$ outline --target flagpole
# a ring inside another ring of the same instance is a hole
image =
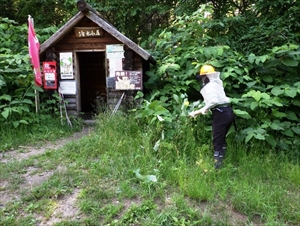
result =
[[[37,114],[39,111],[39,93],[36,89],[35,92],[35,98],[36,112]]]

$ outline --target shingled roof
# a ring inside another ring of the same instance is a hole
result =
[[[74,26],[85,17],[89,18],[89,19],[95,23],[104,30],[109,33],[114,37],[125,45],[126,45],[135,52],[139,55],[145,60],[153,64],[157,64],[155,60],[151,55],[151,54],[146,51],[138,45],[116,29],[114,26],[101,16],[101,14],[99,13],[83,0],[79,0],[77,3],[77,7],[79,11],[76,15],[67,22],[55,33],[40,46],[40,54],[44,53],[49,47],[55,44],[74,28]]]

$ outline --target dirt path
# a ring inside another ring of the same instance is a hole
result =
[[[11,201],[15,202],[20,201],[20,194],[24,191],[29,190],[47,180],[54,172],[54,171],[38,172],[39,169],[32,167],[30,167],[23,171],[27,172],[21,176],[24,182],[20,189],[13,190],[9,188],[10,184],[6,181],[0,181],[0,208],[3,208]],[[8,163],[14,161],[20,161],[28,158],[34,156],[42,155],[45,151],[50,149],[55,150],[62,147],[69,142],[77,140],[90,133],[93,129],[93,127],[85,127],[82,131],[74,133],[73,136],[58,140],[54,142],[48,142],[41,147],[20,146],[19,150],[15,150],[8,152],[2,153],[0,157],[0,163]],[[64,197],[58,202],[54,211],[49,220],[42,216],[35,216],[39,222],[38,226],[49,226],[59,222],[63,219],[80,219],[79,211],[75,204],[77,197],[80,191],[79,189],[75,189],[71,195]],[[55,170],[63,170],[59,168]]]

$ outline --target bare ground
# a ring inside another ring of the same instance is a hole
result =
[[[39,172],[39,169],[32,167],[23,170],[25,172],[22,176],[22,188],[18,189],[9,189],[10,184],[6,181],[0,181],[0,209],[10,202],[16,202],[20,201],[21,196],[22,192],[27,191],[47,180],[55,171],[49,171]],[[20,146],[18,150],[14,150],[9,152],[2,153],[0,157],[0,163],[8,163],[14,161],[20,161],[30,157],[40,155],[44,153],[45,151],[50,149],[54,150],[62,147],[69,142],[77,140],[86,135],[89,134],[93,127],[85,127],[82,131],[75,133],[71,136],[67,138],[58,140],[54,142],[47,142],[41,147]],[[56,205],[53,213],[50,218],[46,218],[41,215],[35,216],[39,222],[38,226],[50,226],[61,221],[63,219],[72,219],[72,220],[81,218],[79,211],[76,205],[77,196],[80,192],[80,189],[75,189],[71,195],[63,197]],[[66,169],[61,168],[57,168],[56,171],[62,171]]]

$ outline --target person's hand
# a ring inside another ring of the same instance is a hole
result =
[[[195,118],[196,116],[195,112],[190,112],[189,115],[190,117]]]
[[[199,112],[201,114],[207,114],[208,112],[208,110],[200,109]]]

